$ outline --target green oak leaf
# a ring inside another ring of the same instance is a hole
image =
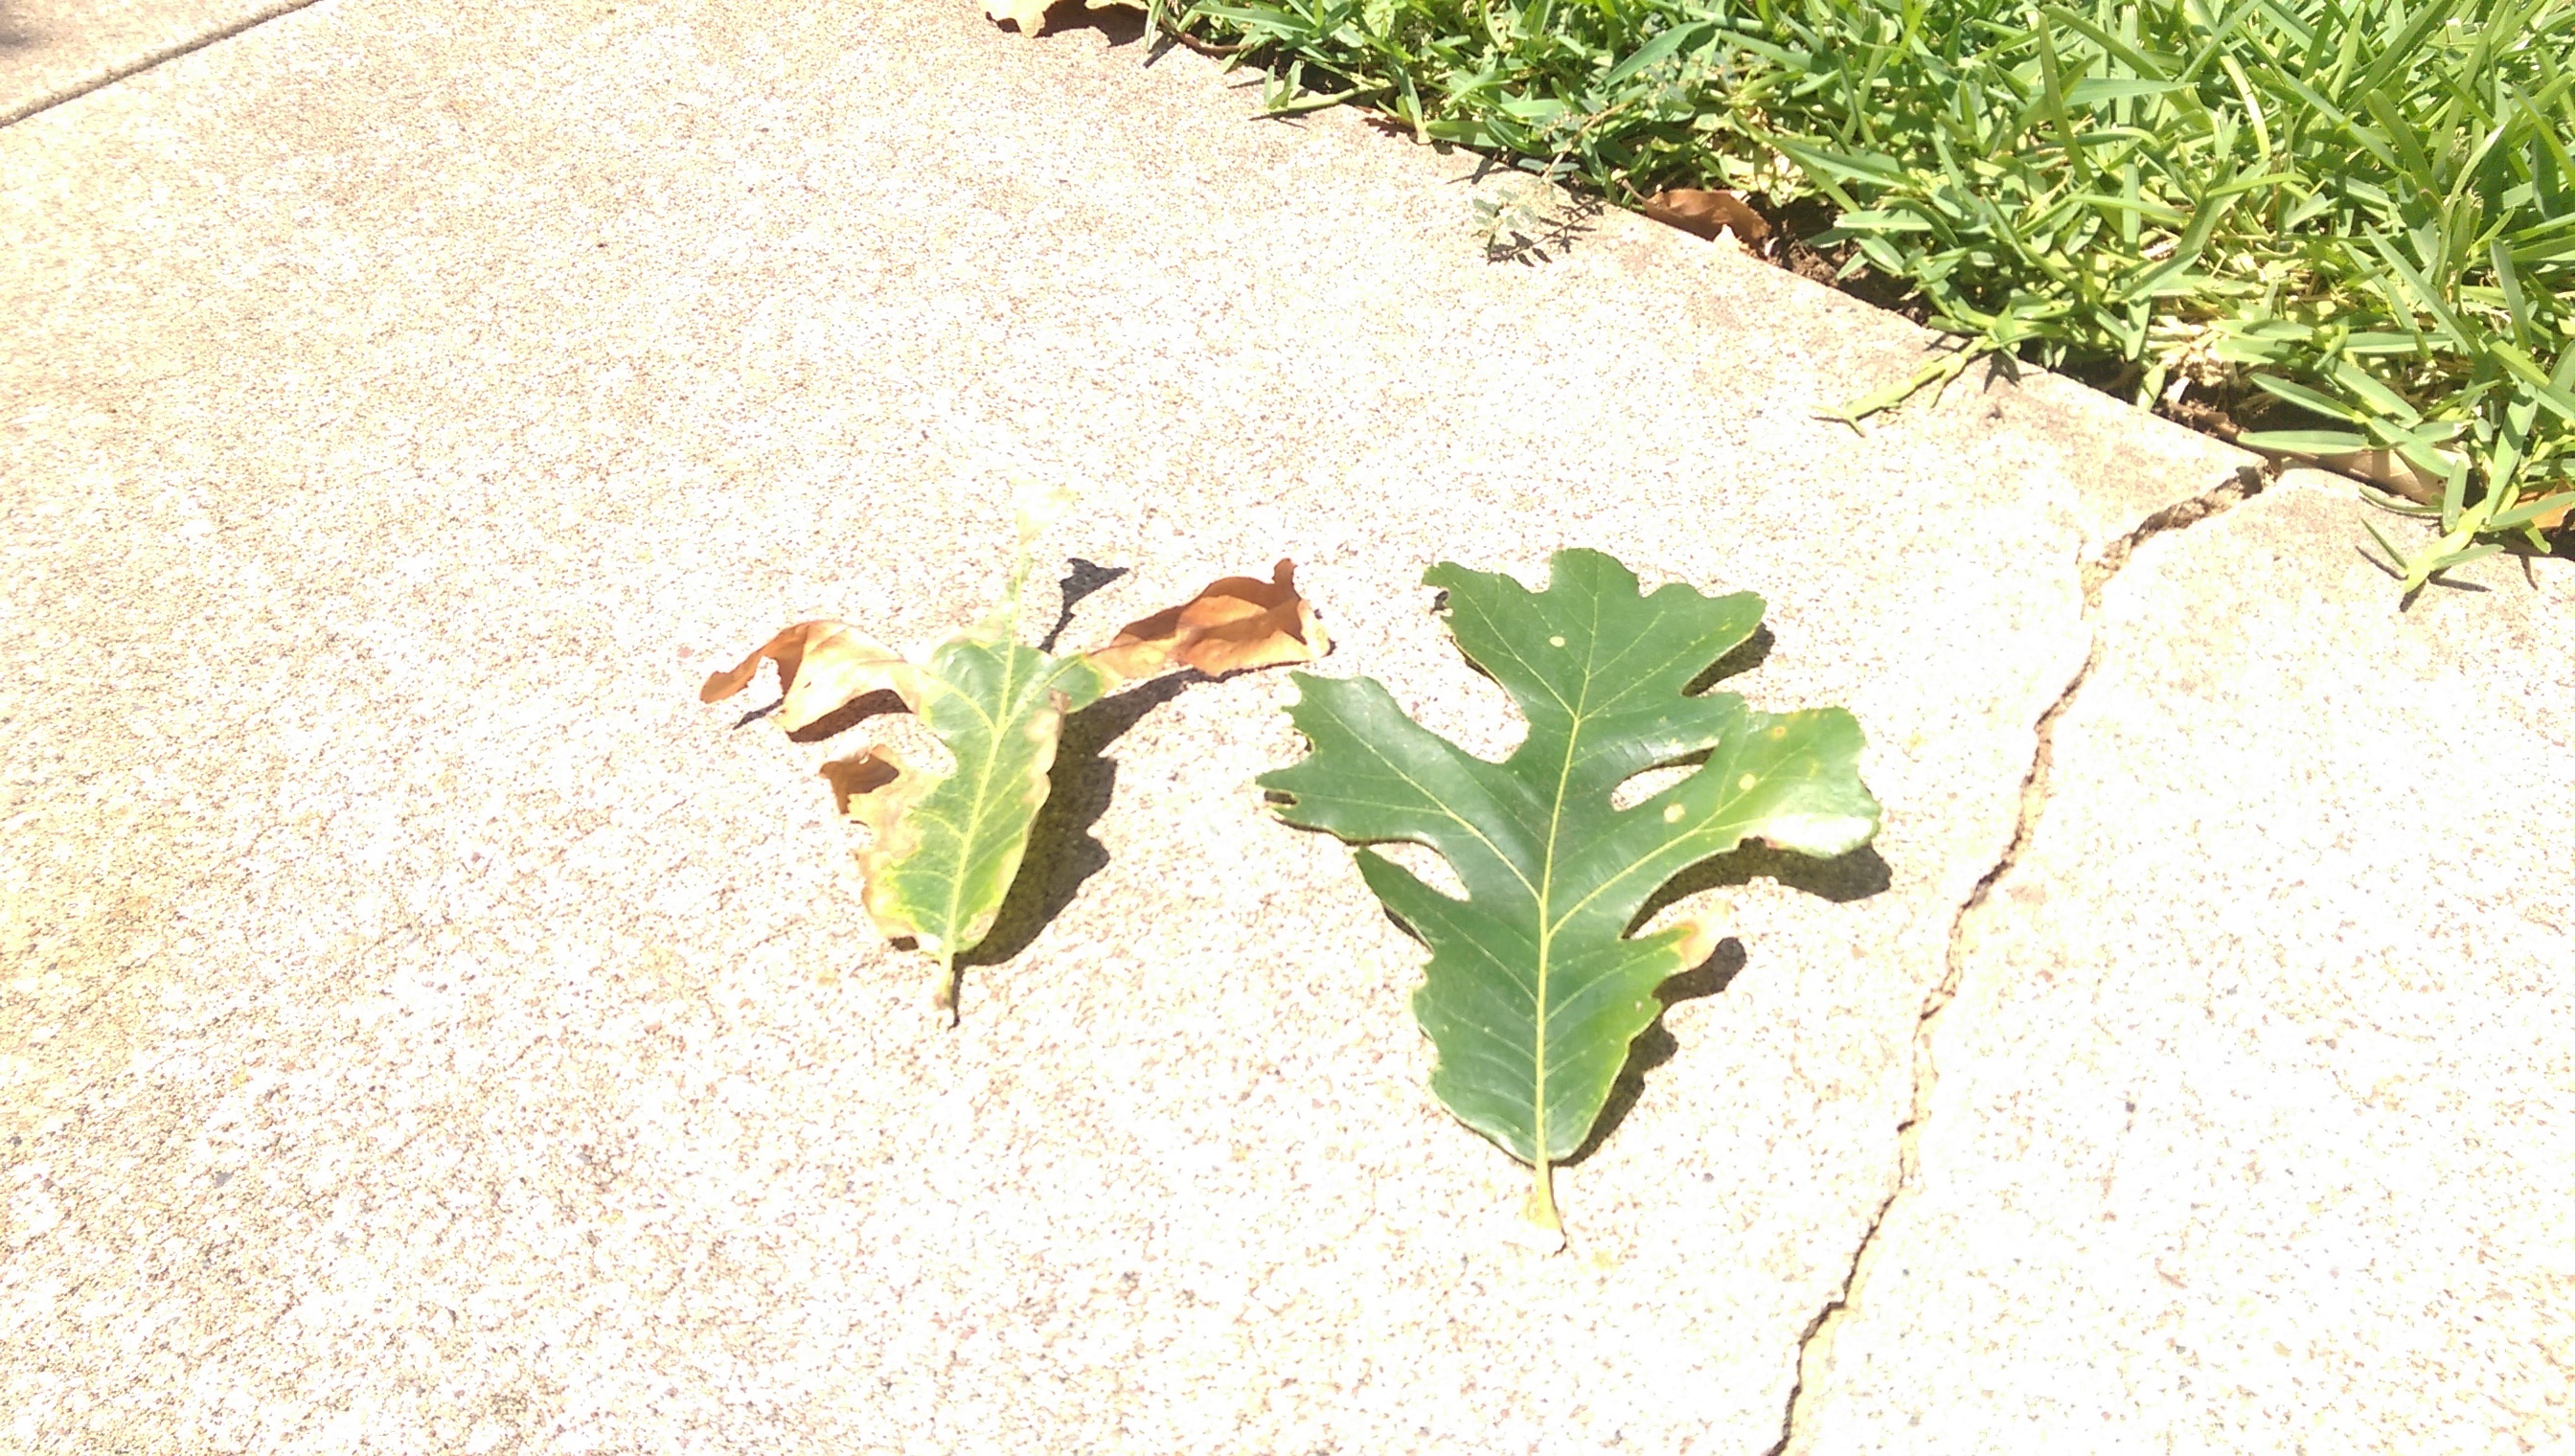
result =
[[[1560,1238],[1549,1172],[1583,1144],[1635,1039],[1656,1017],[1656,985],[1706,958],[1717,938],[1713,927],[1688,922],[1638,937],[1627,932],[1649,897],[1680,870],[1753,839],[1820,858],[1849,852],[1873,837],[1881,810],[1857,775],[1863,735],[1850,714],[1834,708],[1777,715],[1751,712],[1735,694],[1688,695],[1689,685],[1756,630],[1764,608],[1750,593],[1711,599],[1676,583],[1642,596],[1635,576],[1608,555],[1575,549],[1553,556],[1546,590],[1533,594],[1508,577],[1439,564],[1423,580],[1446,594],[1444,612],[1459,651],[1506,690],[1528,723],[1526,738],[1500,763],[1473,756],[1411,721],[1376,681],[1293,675],[1301,699],[1288,712],[1312,747],[1306,759],[1261,778],[1285,819],[1356,842],[1415,841],[1443,855],[1467,893],[1461,901],[1364,846],[1354,854],[1367,885],[1431,950],[1412,1009],[1437,1050],[1431,1088],[1454,1115],[1533,1168],[1528,1218]],[[1629,808],[1615,807],[1611,792],[1632,775],[1705,753],[1698,767]]]

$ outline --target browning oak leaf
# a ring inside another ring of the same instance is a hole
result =
[[[1839,856],[1873,837],[1880,810],[1857,774],[1861,729],[1842,709],[1760,714],[1729,693],[1688,694],[1689,685],[1756,630],[1764,608],[1750,593],[1709,599],[1678,583],[1644,594],[1621,563],[1594,551],[1565,551],[1552,558],[1547,588],[1534,594],[1507,577],[1440,563],[1423,580],[1446,594],[1444,612],[1459,652],[1506,690],[1528,723],[1524,740],[1500,763],[1473,756],[1411,721],[1375,680],[1293,675],[1301,698],[1288,712],[1312,751],[1295,765],[1263,776],[1284,818],[1354,842],[1417,842],[1442,854],[1467,894],[1458,900],[1364,846],[1354,853],[1364,881],[1431,951],[1412,1008],[1437,1051],[1430,1087],[1452,1114],[1533,1168],[1526,1214],[1553,1246],[1562,1242],[1549,1171],[1585,1142],[1634,1040],[1657,1015],[1656,985],[1703,960],[1717,940],[1714,926],[1689,921],[1637,937],[1628,931],[1651,894],[1686,867],[1754,838],[1809,856]],[[1612,790],[1644,770],[1696,760],[1696,768],[1630,807],[1616,807]]]
[[[956,960],[989,934],[1026,851],[1035,815],[1046,800],[1064,720],[1126,684],[1188,667],[1212,674],[1318,659],[1330,645],[1310,606],[1294,593],[1292,563],[1282,561],[1268,584],[1249,578],[1225,578],[1182,605],[1130,624],[1100,653],[1057,656],[1014,641],[1014,614],[953,634],[911,660],[845,623],[823,620],[791,627],[703,686],[702,702],[718,702],[747,688],[765,660],[777,663],[784,697],[777,718],[789,731],[820,721],[867,694],[889,690],[923,721],[956,760],[945,775],[907,764],[889,750],[873,747],[826,762],[822,769],[843,815],[869,831],[859,855],[866,910],[889,939],[910,939],[939,962],[936,1004],[954,1010]]]

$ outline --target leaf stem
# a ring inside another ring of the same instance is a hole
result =
[[[955,967],[955,950],[946,948],[941,954],[937,981],[934,992],[934,1008],[949,1012],[952,1028],[960,1023],[958,974]]]
[[[1542,1156],[1533,1165],[1532,1189],[1524,1209],[1524,1216],[1534,1224],[1560,1236],[1562,1227],[1555,1205],[1552,1190],[1552,1164]]]

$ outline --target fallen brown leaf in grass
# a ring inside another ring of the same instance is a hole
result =
[[[1642,209],[1647,217],[1706,239],[1715,240],[1721,232],[1730,230],[1740,244],[1756,250],[1770,235],[1770,225],[1735,192],[1722,190],[1665,189],[1644,202]]]
[[[1107,647],[1088,654],[1091,661],[1124,680],[1134,681],[1186,666],[1215,677],[1230,672],[1315,660],[1329,651],[1329,642],[1312,609],[1294,590],[1292,561],[1282,560],[1269,583],[1247,577],[1229,577],[1213,583],[1190,602],[1127,625]]]
[[[2399,452],[2384,448],[2325,456],[2306,457],[2319,466],[2366,483],[2420,505],[2437,507],[2444,501],[2445,480],[2425,470]],[[2543,534],[2561,529],[2569,518],[2570,507],[2559,507],[2536,516],[2530,524]],[[2545,490],[2542,495],[2557,494]]]
[[[2437,506],[2442,502],[2445,484],[2442,478],[2424,470],[2398,452],[2385,448],[2312,458],[2324,468],[2361,480],[2419,504]]]
[[[792,733],[866,694],[881,691],[893,691],[915,712],[920,711],[921,671],[895,651],[845,623],[823,619],[790,627],[759,648],[731,670],[711,675],[701,689],[701,702],[711,704],[736,695],[749,685],[764,660],[777,662],[783,695],[778,717],[781,727]]]

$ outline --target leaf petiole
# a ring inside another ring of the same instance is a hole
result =
[[[1562,1227],[1553,1197],[1552,1182],[1553,1164],[1542,1156],[1532,1166],[1532,1188],[1523,1210],[1524,1217],[1531,1223],[1561,1237]]]

